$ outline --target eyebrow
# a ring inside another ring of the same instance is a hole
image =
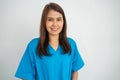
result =
[[[54,18],[49,16],[48,16],[47,18]],[[59,18],[64,18],[62,17],[56,17]]]

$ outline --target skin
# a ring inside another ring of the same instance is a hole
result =
[[[78,72],[73,72],[72,75],[72,80],[78,80]]]

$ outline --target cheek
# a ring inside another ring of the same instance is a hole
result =
[[[60,27],[63,28],[63,23],[60,23]]]
[[[47,30],[50,26],[51,28],[52,23],[48,22],[46,22],[46,28]]]
[[[51,23],[46,22],[46,26],[47,28],[50,24]]]

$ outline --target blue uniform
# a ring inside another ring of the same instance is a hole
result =
[[[52,54],[52,56],[42,56],[41,58],[37,55],[36,50],[38,44],[39,38],[34,38],[36,39],[31,40],[28,45],[22,58],[15,75],[16,77],[21,78],[27,80],[71,80],[72,71],[73,72],[78,71],[79,69],[83,67],[84,63],[80,55],[76,45],[75,41],[70,38],[68,38],[68,41],[72,49],[71,54],[63,54],[63,50],[61,46],[62,45],[59,45],[57,50],[54,50],[50,44],[48,45],[47,50],[50,53],[48,54]]]

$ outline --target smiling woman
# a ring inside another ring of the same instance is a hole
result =
[[[84,63],[80,55],[75,42],[73,39],[69,38],[67,38],[66,28],[67,30],[67,28],[65,15],[63,10],[58,4],[54,3],[50,3],[45,6],[45,7],[42,14],[40,29],[40,37],[38,38],[32,39],[29,43],[23,56],[20,63],[17,71],[16,72],[15,76],[22,79],[29,80],[78,80],[78,70],[82,68],[84,64]]]

